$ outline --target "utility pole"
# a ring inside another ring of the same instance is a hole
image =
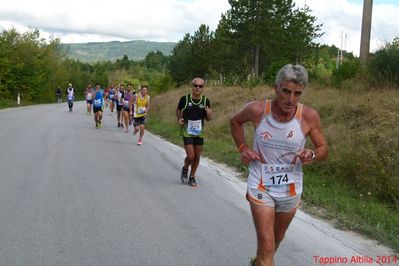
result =
[[[344,36],[344,32],[342,30],[341,32],[341,42],[340,57],[340,64],[342,64],[343,58],[343,41],[344,37],[342,36]]]
[[[337,55],[336,64],[336,68],[337,70],[342,63],[343,59],[343,39],[344,33],[342,29],[341,31],[341,45],[339,49],[338,47]],[[345,35],[346,37],[346,34]],[[346,40],[345,41],[346,43]]]
[[[369,58],[370,40],[371,30],[372,8],[373,4],[373,0],[364,0],[363,2],[363,6],[362,27],[361,33],[360,54],[360,58],[361,62],[365,65],[367,62]]]

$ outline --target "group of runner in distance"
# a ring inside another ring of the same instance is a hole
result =
[[[240,110],[231,116],[230,123],[230,130],[241,160],[249,169],[246,197],[249,203],[257,235],[257,256],[251,259],[250,265],[263,266],[273,266],[275,253],[286,232],[295,214],[301,199],[303,184],[303,176],[302,165],[326,159],[328,155],[328,147],[322,129],[319,115],[317,111],[298,102],[308,82],[308,75],[306,69],[300,65],[287,64],[278,71],[274,88],[274,98],[249,102]],[[181,181],[193,187],[197,186],[196,173],[200,160],[204,138],[204,121],[212,120],[212,112],[210,100],[203,95],[205,80],[201,78],[196,78],[191,81],[192,92],[181,97],[176,108],[176,115],[177,123],[180,128],[186,154],[180,174]],[[104,106],[109,106],[111,114],[116,107],[117,115],[117,126],[124,128],[125,132],[129,132],[129,126],[133,124],[135,133],[140,132],[137,144],[142,146],[146,117],[150,107],[150,99],[147,86],[141,86],[137,95],[132,88],[132,84],[115,86],[113,84],[103,92],[97,83],[93,89],[90,84],[86,90],[87,111],[90,115],[92,107],[95,114],[96,129],[101,126],[102,113]],[[255,129],[253,139],[252,149],[245,143],[244,123],[251,123]],[[304,146],[308,136],[313,144],[313,149]]]
[[[128,84],[125,89],[124,83],[117,86],[111,83],[110,87],[104,90],[101,89],[100,84],[96,84],[94,90],[90,83],[86,89],[86,93],[87,111],[89,115],[91,112],[91,106],[93,107],[94,117],[96,128],[100,128],[102,125],[102,116],[103,110],[109,106],[111,114],[116,110],[117,127],[124,128],[125,132],[129,133],[129,127],[133,126],[134,134],[139,133],[137,144],[142,146],[147,114],[150,108],[150,97],[148,94],[148,87],[145,85],[140,86],[139,92],[137,94],[133,89],[132,84]]]
[[[98,82],[94,87],[89,83],[85,90],[85,99],[87,107],[87,114],[90,116],[93,110],[94,116],[95,126],[97,129],[102,127],[102,118],[104,109],[109,107],[111,114],[116,110],[117,127],[123,128],[127,134],[132,125],[135,135],[139,132],[137,144],[142,146],[145,129],[146,117],[150,107],[150,97],[148,94],[148,85],[141,85],[138,94],[134,90],[132,84],[128,84],[125,89],[124,83],[116,86],[112,82],[107,89],[102,89],[100,84]],[[72,86],[72,84],[68,84],[66,91],[69,112],[72,112],[75,94],[75,90]],[[61,90],[59,86],[56,90],[57,100],[59,104],[61,101]]]

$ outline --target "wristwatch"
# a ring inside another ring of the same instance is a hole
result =
[[[311,151],[312,153],[311,160],[315,160],[316,159],[316,155],[314,151],[312,149]]]

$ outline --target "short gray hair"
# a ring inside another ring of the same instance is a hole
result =
[[[198,78],[195,78],[191,81],[191,85],[194,85],[197,81],[201,81],[205,86],[205,80],[201,78],[197,77]]]
[[[308,73],[304,66],[297,64],[298,65],[288,64],[284,66],[279,70],[279,71],[276,78],[276,86],[279,86],[283,83],[289,81],[306,86],[308,82]]]

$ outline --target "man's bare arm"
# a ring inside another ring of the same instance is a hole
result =
[[[260,102],[251,102],[247,104],[230,119],[230,130],[233,138],[240,154],[240,159],[243,163],[248,164],[253,160],[260,160],[259,155],[254,152],[253,150],[249,148],[245,141],[244,131],[243,124],[247,122],[252,122],[256,128],[257,124],[258,125],[263,113],[264,105]]]

